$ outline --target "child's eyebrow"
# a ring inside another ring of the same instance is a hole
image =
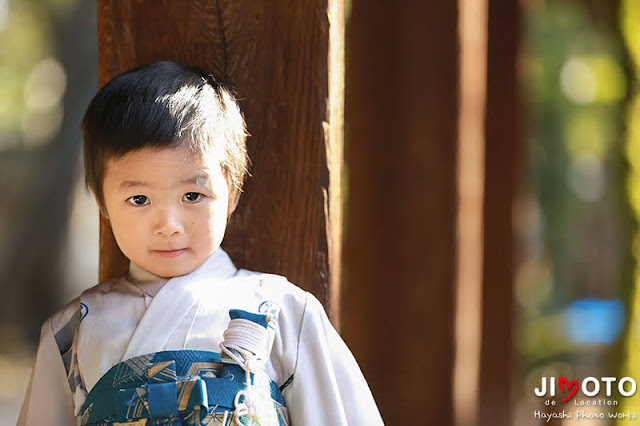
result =
[[[140,181],[137,181],[125,180],[120,183],[119,188],[122,189],[131,188],[135,187],[148,186],[148,184],[144,182]]]
[[[203,184],[211,177],[206,173],[201,173],[189,178],[182,181],[183,184]]]
[[[183,184],[195,184],[207,187],[207,183],[210,179],[209,174],[205,173],[200,173],[189,178],[185,179],[180,182]],[[142,181],[128,180],[124,180],[119,184],[119,189],[125,189],[137,187],[144,187],[149,186],[148,183]]]

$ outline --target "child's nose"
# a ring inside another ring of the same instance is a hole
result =
[[[170,236],[184,233],[184,228],[180,213],[174,208],[164,208],[162,209],[158,209],[158,215],[154,229],[154,234],[159,235]]]

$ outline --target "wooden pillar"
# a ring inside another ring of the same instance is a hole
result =
[[[453,424],[452,383],[453,376],[456,256],[456,179],[458,102],[457,11],[456,2],[415,0],[366,2],[353,0],[347,28],[346,106],[346,163],[349,186],[346,205],[345,276],[343,335],[359,361],[387,424],[426,424],[444,426]]]
[[[513,235],[510,217],[517,183],[515,177],[518,161],[516,52],[518,39],[517,1],[383,1],[372,3],[353,0],[347,28],[346,164],[348,177],[345,254],[344,334],[371,385],[387,424],[421,423],[439,425],[510,425]]]
[[[478,426],[506,426],[512,424],[513,406],[510,393],[513,370],[513,324],[514,320],[513,301],[514,265],[516,259],[516,250],[512,225],[513,209],[520,180],[523,150],[520,123],[519,85],[517,67],[521,25],[521,10],[517,0],[491,0],[489,4],[488,29],[486,118],[484,224],[484,244],[482,342],[480,366]]]
[[[483,204],[485,188],[485,129],[487,57],[487,24],[488,0],[458,0],[459,65],[458,116],[458,160],[456,165],[457,177],[457,225],[456,246],[457,256],[456,277],[455,340],[454,387],[453,391],[455,426],[474,426],[478,417],[480,365],[480,356],[483,336],[482,327],[483,303],[482,305],[484,248],[483,233]]]
[[[249,150],[253,165],[239,206],[227,230],[224,246],[239,267],[282,274],[301,287],[314,293],[325,305],[335,324],[338,320],[342,217],[341,203],[343,62],[343,9],[341,0],[314,0],[294,3],[282,0],[201,1],[159,0],[99,0],[99,84],[103,85],[116,74],[138,65],[167,59],[202,67],[232,86],[238,94],[250,133]],[[101,242],[101,279],[120,274],[126,269],[126,262],[114,243],[108,224],[102,221]]]

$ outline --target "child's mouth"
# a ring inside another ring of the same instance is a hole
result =
[[[184,248],[183,249],[171,250],[153,250],[152,252],[160,256],[160,257],[169,258],[173,258],[177,257],[183,253],[188,249]]]

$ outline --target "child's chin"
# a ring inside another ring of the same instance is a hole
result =
[[[200,265],[188,265],[183,263],[179,265],[150,265],[147,271],[159,277],[166,278],[170,278],[179,276],[186,275],[194,271]]]

